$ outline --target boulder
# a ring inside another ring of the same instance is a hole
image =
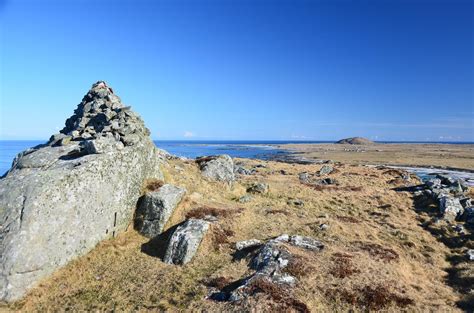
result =
[[[260,240],[256,239],[248,239],[250,240],[240,241],[235,244],[236,248],[238,251],[254,247],[261,245],[262,243]]]
[[[185,222],[176,228],[171,237],[168,244],[163,261],[166,263],[171,264],[182,265],[190,262],[196,253],[203,238],[209,228],[210,223],[207,221],[199,219],[189,219]]]
[[[459,199],[448,195],[440,197],[439,202],[439,206],[441,214],[443,214],[443,218],[447,220],[453,220],[457,217],[463,214],[464,209],[459,201]]]
[[[211,180],[227,182],[231,182],[235,180],[234,171],[234,166],[232,158],[228,155],[220,155],[218,156],[214,156],[204,157],[196,159],[201,171],[202,175],[207,178]]]
[[[152,238],[160,234],[163,230],[166,223],[171,216],[176,207],[185,195],[186,191],[184,188],[179,187],[169,184],[165,184],[156,191],[145,194],[140,200],[135,213],[135,229],[143,235],[147,237]]]
[[[469,261],[474,261],[474,249],[469,249],[468,251],[467,249],[466,255]]]
[[[323,165],[319,171],[319,174],[320,176],[327,175],[334,171],[334,170],[333,166],[329,165],[324,165],[324,167]]]
[[[132,220],[134,209],[144,180],[148,178],[162,179],[161,165],[164,160],[149,137],[149,132],[137,114],[129,115],[118,99],[104,82],[95,83],[77,108],[74,115],[66,121],[66,126],[58,135],[53,135],[48,143],[24,151],[15,158],[12,167],[0,181],[0,265],[0,300],[12,301],[21,298],[29,288],[61,266],[91,250],[101,241],[125,230]],[[119,122],[120,127],[133,126],[139,140],[133,145],[125,145],[111,132],[104,131],[104,126],[111,122],[106,115],[99,117],[101,113],[112,109],[120,117]],[[72,133],[83,133],[89,125],[94,131],[90,139],[102,141],[101,137],[113,137],[115,141],[109,140],[98,145],[87,143],[83,137],[72,140]],[[64,138],[71,138],[66,144]],[[64,144],[58,145],[58,140]]]
[[[247,192],[255,194],[264,194],[268,192],[269,190],[269,185],[266,183],[258,182],[260,183],[254,183],[250,186],[247,188]]]

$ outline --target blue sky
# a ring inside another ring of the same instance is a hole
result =
[[[362,1],[272,1],[268,0],[176,1],[91,1],[85,0],[47,1],[0,0],[0,30],[1,42],[0,139],[46,139],[62,127],[93,82],[105,79],[126,104],[141,114],[155,139],[290,140],[333,140],[349,136],[363,136],[380,140],[474,141],[474,1],[438,0]]]

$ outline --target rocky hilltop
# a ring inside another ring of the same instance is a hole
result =
[[[374,144],[374,142],[368,139],[361,137],[350,137],[352,138],[348,138],[342,139],[336,142],[336,144],[343,144],[360,145],[370,145]]]
[[[53,135],[47,143],[24,151],[16,157],[11,168],[0,181],[0,264],[0,299],[9,301],[20,297],[39,280],[78,256],[86,253],[102,240],[114,236],[126,229],[132,218],[135,206],[144,180],[163,178],[160,167],[163,158],[149,137],[149,133],[141,118],[128,107],[123,105],[120,99],[104,81],[98,81],[86,94],[60,133]]]

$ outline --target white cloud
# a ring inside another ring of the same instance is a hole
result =
[[[183,136],[187,138],[194,137],[195,135],[194,133],[189,131],[185,131],[183,135]]]

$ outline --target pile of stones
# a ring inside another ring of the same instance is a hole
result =
[[[128,107],[123,105],[119,97],[115,95],[112,89],[103,81],[99,81],[93,85],[89,91],[83,98],[71,117],[66,120],[65,126],[58,134],[52,135],[48,143],[50,146],[61,146],[66,145],[72,141],[86,141],[99,140],[94,144],[84,145],[85,148],[89,147],[90,152],[94,153],[95,148],[100,151],[100,146],[105,147],[115,142],[117,144],[114,148],[133,145],[139,142],[143,137],[148,137],[150,133],[139,116]]]

